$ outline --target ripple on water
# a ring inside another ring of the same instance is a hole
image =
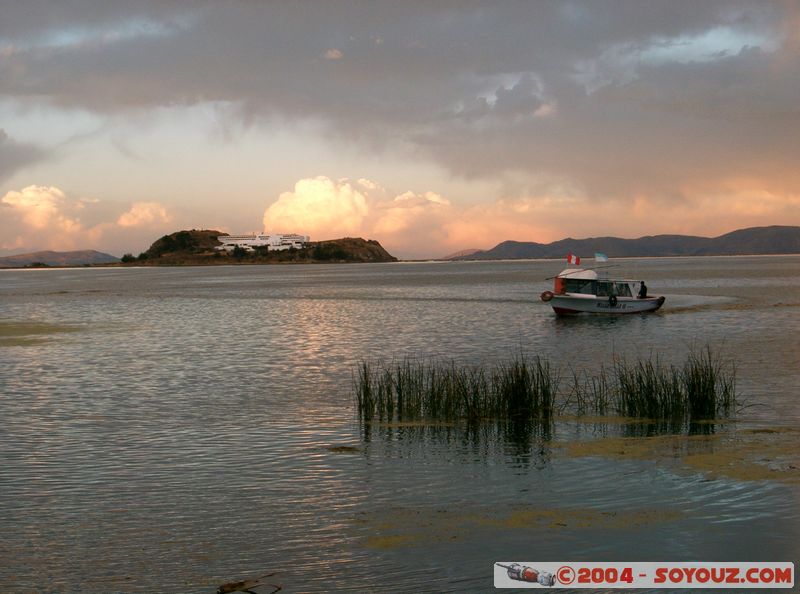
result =
[[[344,267],[262,267],[203,269],[45,271],[41,274],[3,273],[1,339],[39,342],[0,350],[0,515],[0,583],[10,591],[210,592],[220,583],[276,570],[286,591],[478,591],[490,584],[492,561],[503,558],[685,559],[690,558],[771,559],[800,557],[795,457],[797,433],[777,430],[798,417],[798,323],[791,303],[800,303],[797,275],[773,280],[788,262],[750,282],[761,261],[677,260],[635,263],[636,274],[670,295],[661,315],[561,320],[536,299],[560,265],[550,262]],[[738,382],[747,400],[764,406],[746,410],[756,426],[733,424],[712,437],[626,438],[620,455],[608,455],[598,441],[624,439],[621,426],[559,420],[550,435],[485,426],[473,431],[457,426],[374,426],[368,432],[355,421],[350,394],[351,369],[359,359],[439,356],[469,363],[499,362],[520,351],[543,355],[569,369],[593,369],[620,357],[645,352],[680,361],[693,343],[720,347],[736,362]],[[707,279],[736,277],[745,282],[712,283]]]

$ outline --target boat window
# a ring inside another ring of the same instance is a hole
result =
[[[565,281],[565,286],[566,292],[572,293],[593,294],[593,282],[595,281],[584,279],[571,279],[567,278]]]
[[[622,296],[631,297],[632,295],[629,284],[625,282],[614,282],[615,288],[615,295]]]
[[[632,297],[632,295],[629,284],[626,282],[612,281],[601,281],[597,283],[597,296],[608,296],[613,295],[617,296]]]

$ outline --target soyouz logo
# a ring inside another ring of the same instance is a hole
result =
[[[524,566],[517,563],[512,563],[508,565],[500,563],[496,563],[496,565],[506,570],[508,577],[512,580],[538,584],[545,587],[552,587],[555,583],[555,578],[552,573],[537,570],[529,566]]]
[[[494,588],[616,588],[790,588],[794,587],[794,562],[633,562],[629,563],[577,562],[496,562],[494,566]]]

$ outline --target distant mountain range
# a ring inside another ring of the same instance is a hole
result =
[[[93,250],[81,250],[64,252],[44,251],[0,257],[0,268],[11,268],[37,266],[78,266],[119,262],[119,259],[109,254]]]
[[[800,226],[771,226],[741,229],[715,238],[679,235],[665,235],[647,236],[636,239],[625,239],[614,237],[604,237],[581,239],[569,238],[546,244],[531,242],[505,241],[491,249],[444,259],[463,260],[562,258],[571,253],[583,257],[593,257],[597,251],[612,257],[742,255],[779,254],[800,253]]]
[[[470,249],[466,249],[455,252],[441,258],[439,260],[447,260],[468,259],[467,257],[480,252],[485,251],[475,248]]]

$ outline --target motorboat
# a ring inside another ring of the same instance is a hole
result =
[[[546,290],[540,296],[541,300],[551,305],[557,315],[566,315],[584,313],[607,314],[624,314],[650,312],[658,310],[664,304],[665,296],[648,296],[645,281],[619,280],[607,278],[599,278],[596,270],[580,268],[567,268],[553,278],[554,286],[552,291]]]

